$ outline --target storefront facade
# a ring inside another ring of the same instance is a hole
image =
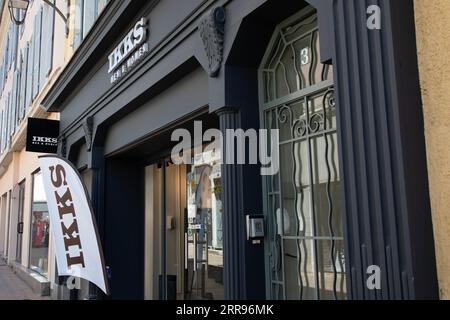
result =
[[[108,268],[113,299],[413,299],[438,297],[424,139],[417,128],[423,128],[423,121],[417,67],[403,68],[404,64],[417,66],[412,2],[379,1],[382,29],[369,29],[367,9],[374,3],[360,0],[256,1],[193,1],[114,1],[109,3],[42,103],[47,110],[59,112],[61,119],[60,154],[73,162],[86,178],[97,218]],[[169,157],[175,144],[170,135],[177,129],[186,129],[194,136],[199,122],[203,130],[254,129],[280,130],[280,171],[273,176],[261,176],[260,165],[221,165],[218,159],[233,152],[227,146],[192,153],[193,164],[175,165]],[[246,219],[248,215],[263,215],[265,224],[264,239],[260,243],[247,240]],[[373,266],[380,268],[381,289],[372,290],[366,284]],[[416,195],[417,186],[426,191],[421,198]]]

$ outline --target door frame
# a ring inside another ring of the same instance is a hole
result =
[[[159,239],[160,243],[160,270],[163,270],[161,275],[159,271],[157,276],[162,276],[162,287],[158,292],[157,299],[160,299],[160,294],[163,298],[161,300],[168,300],[168,285],[167,278],[168,274],[167,267],[167,259],[168,255],[167,248],[168,239],[167,234],[167,219],[168,215],[167,208],[167,169],[169,165],[173,165],[170,160],[170,151],[166,150],[157,155],[146,159],[142,164],[144,171],[148,167],[157,166],[161,169],[160,191],[161,189],[161,212],[159,212],[161,220]],[[184,221],[180,221],[180,235],[179,235],[183,242],[180,247],[180,257],[176,258],[183,263],[185,254],[184,249]],[[180,283],[184,285],[184,264],[179,266],[180,270],[181,279],[177,279],[177,283]],[[144,232],[146,241],[147,239],[147,232],[151,232],[146,227]],[[152,253],[144,252],[144,261],[146,261],[146,255]],[[147,216],[147,209],[144,205],[144,215]],[[155,284],[152,280],[153,286],[159,286],[159,281]],[[181,182],[181,178],[179,175],[176,179]],[[147,192],[144,187],[145,198],[147,196]],[[154,274],[150,274],[149,277],[154,277]],[[145,173],[144,180],[148,177]],[[184,212],[184,210],[180,206],[180,210]],[[149,272],[146,268],[145,273]],[[157,271],[152,269],[153,273]],[[145,282],[147,278],[144,276]],[[143,286],[146,287],[147,283]]]
[[[23,238],[25,229],[24,225],[25,211],[26,184],[25,179],[18,184],[17,207],[17,229],[16,252],[16,262],[22,264],[23,262],[22,255],[23,257]]]

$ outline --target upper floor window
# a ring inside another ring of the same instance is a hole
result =
[[[73,35],[72,46],[74,50],[79,46],[90,30],[94,24],[97,18],[103,10],[109,0],[72,0],[70,1],[72,16]]]
[[[11,68],[15,68],[15,64],[17,55],[19,33],[18,28],[15,24],[11,23],[8,28],[3,51],[0,52],[0,91],[3,91],[4,87],[6,83],[6,79]]]

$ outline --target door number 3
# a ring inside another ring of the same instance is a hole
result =
[[[301,64],[302,66],[306,65],[310,63],[310,59],[309,48],[307,47],[305,48],[303,48],[300,53],[301,59]]]

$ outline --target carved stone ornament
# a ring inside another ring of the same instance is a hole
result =
[[[86,143],[87,151],[91,151],[92,147],[93,137],[93,129],[94,121],[93,117],[87,117],[83,124],[83,128],[84,130]]]
[[[222,7],[216,7],[211,10],[201,21],[199,25],[200,36],[201,36],[209,63],[209,73],[210,77],[217,77],[220,70],[223,58],[224,29],[226,17],[226,10]]]

